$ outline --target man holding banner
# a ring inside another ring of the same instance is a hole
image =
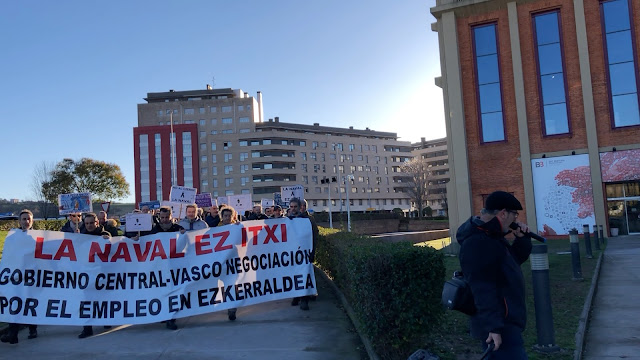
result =
[[[288,216],[290,219],[297,218],[304,218],[309,219],[312,229],[312,247],[310,261],[313,262],[317,243],[317,239],[319,235],[319,230],[315,222],[316,221],[311,220],[306,209],[306,202],[304,206],[305,210],[306,211],[302,212],[303,205],[303,200],[293,197],[289,202],[289,212]],[[309,310],[309,307],[308,303],[311,296],[304,296],[302,297],[294,297],[291,303],[292,306],[296,306],[299,304],[301,310]]]
[[[154,234],[165,232],[178,232],[183,229],[181,226],[173,222],[171,208],[167,206],[164,206],[159,209],[159,221],[149,233]],[[165,322],[167,329],[172,330],[177,330],[176,319],[170,319]]]
[[[7,333],[0,338],[0,341],[4,342],[8,342],[10,344],[18,344],[18,335],[20,324],[16,323],[10,323]],[[24,232],[31,229],[33,224],[33,213],[29,210],[25,209],[20,212],[19,217],[20,229]],[[28,339],[32,339],[37,338],[37,325],[28,324],[29,332]]]
[[[188,231],[195,230],[199,230],[209,228],[209,227],[205,221],[197,217],[197,205],[193,204],[187,204],[186,207],[186,216],[184,219],[180,220],[179,224],[184,230]]]

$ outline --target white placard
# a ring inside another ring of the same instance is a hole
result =
[[[170,199],[169,201],[178,203],[189,204],[195,204],[195,199],[197,192],[197,188],[192,188],[180,186],[171,186]]]
[[[126,215],[126,219],[125,228],[127,232],[150,231],[153,226],[153,220],[151,214],[139,213],[130,213]]]
[[[304,197],[304,187],[301,185],[295,185],[291,186],[281,186],[281,202],[287,206],[292,198],[297,198],[303,201]]]
[[[228,204],[234,208],[238,214],[243,214],[247,210],[252,210],[253,206],[251,196],[251,194],[242,194],[238,195],[234,195],[228,196]]]
[[[261,201],[261,205],[263,209],[265,209],[274,205],[274,201],[275,200],[271,199],[262,198]]]
[[[182,219],[187,216],[186,215],[186,204],[179,203],[167,201],[162,201],[160,206],[167,206],[171,208],[172,210],[172,217],[175,219]]]
[[[221,197],[217,197],[218,206],[220,206],[224,204],[228,204],[229,202],[227,201],[229,201],[227,196],[219,196]]]

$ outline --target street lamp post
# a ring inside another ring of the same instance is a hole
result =
[[[351,232],[350,208],[349,191],[350,193],[350,181],[355,177],[352,175],[348,175],[343,178],[346,180],[346,204],[347,208],[348,222],[347,226],[348,228],[348,232]]]

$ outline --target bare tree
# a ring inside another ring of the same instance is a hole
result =
[[[36,202],[40,204],[40,210],[41,216],[45,218],[45,221],[48,217],[48,210],[51,206],[51,204],[47,199],[43,186],[47,182],[51,181],[52,173],[54,168],[54,164],[43,161],[35,167],[33,172],[32,179],[30,186],[31,191],[36,201]]]
[[[426,160],[420,157],[416,157],[404,163],[401,168],[402,172],[406,174],[410,177],[409,187],[407,187],[408,192],[411,196],[418,208],[418,216],[423,217],[423,209],[426,203],[428,192],[429,181],[432,176]]]

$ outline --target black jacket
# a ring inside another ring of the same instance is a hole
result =
[[[159,223],[155,225],[150,232],[150,234],[155,234],[161,232],[178,232],[184,228],[176,223],[173,223],[169,229],[167,230],[162,229],[162,228]]]
[[[485,223],[477,217],[473,217],[458,228],[457,239],[461,246],[459,256],[460,262],[465,278],[469,283],[474,297],[477,313],[471,317],[471,334],[474,338],[485,340],[490,332],[502,334],[504,343],[511,343],[510,334],[515,335],[513,341],[522,341],[520,334],[526,326],[526,313],[524,280],[520,266],[530,255],[532,248],[530,237],[516,238],[511,246],[505,238],[500,222],[496,217]]]
[[[217,227],[219,224],[221,220],[219,215],[213,216],[210,214],[208,214],[205,219],[205,221],[209,227]]]
[[[247,220],[264,220],[269,218],[264,214],[260,213],[258,214],[256,214],[252,212],[251,212],[247,218]]]
[[[81,230],[81,233],[91,235],[101,236],[106,235],[110,237],[112,235],[101,226],[97,226],[95,230],[91,232],[89,232],[85,229],[87,228]]]

